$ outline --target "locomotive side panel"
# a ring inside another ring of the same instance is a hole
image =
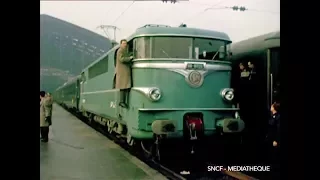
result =
[[[115,114],[109,111],[114,108],[110,108],[109,102],[114,99],[116,94],[112,89],[112,80],[113,82],[112,75],[115,73],[112,67],[109,66],[111,58],[106,54],[104,57],[94,64],[85,70],[86,78],[84,83],[83,81],[83,90],[81,93],[81,99],[80,103],[83,108],[87,111],[94,113],[98,115]]]
[[[83,82],[83,90],[81,93],[80,107],[82,108],[82,111],[88,112],[103,118],[114,120],[122,124],[126,124],[126,117],[129,116],[127,111],[123,110],[118,106],[120,97],[120,89],[114,89],[115,67],[115,58],[116,48],[110,51],[103,57],[85,70],[84,73],[86,76],[85,82]]]

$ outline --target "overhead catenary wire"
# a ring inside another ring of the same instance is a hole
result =
[[[114,25],[126,11],[133,5],[135,1],[134,1],[123,11],[122,12],[114,21],[112,24]]]
[[[188,1],[187,3],[183,3],[179,5],[186,5],[193,4],[203,6],[212,7],[216,7],[214,6],[218,5],[224,1],[228,1],[226,0],[221,0],[215,4],[211,5],[213,4],[208,4],[195,2],[193,1]],[[156,19],[155,22],[159,22],[160,21],[164,18],[163,14],[168,14],[174,7],[174,6],[172,7],[166,11],[160,14],[162,15]],[[197,15],[193,15],[192,17],[196,16]],[[201,11],[200,13],[202,13]],[[166,16],[165,18],[167,18]]]
[[[279,14],[280,12],[269,11],[265,10],[261,10],[251,9],[250,8],[245,10],[250,11],[258,12],[265,13]]]
[[[206,12],[206,9],[209,9],[207,8],[204,10],[203,10],[194,15],[189,18],[188,18],[185,20],[184,21],[190,20],[191,19],[202,14]],[[221,5],[220,4],[225,2],[229,0],[220,0],[220,1],[210,6],[209,8],[213,8],[217,6],[217,5]]]

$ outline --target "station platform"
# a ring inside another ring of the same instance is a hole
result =
[[[58,105],[53,104],[52,125],[50,128],[49,139],[49,143],[40,142],[40,179],[43,180],[123,180],[157,180],[168,179],[126,151],[103,135],[93,129],[68,112]]]

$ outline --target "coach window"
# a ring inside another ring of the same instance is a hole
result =
[[[226,48],[227,43],[225,41],[213,39],[195,38],[194,41],[194,46],[195,48],[199,48],[199,59],[214,60],[225,60]]]

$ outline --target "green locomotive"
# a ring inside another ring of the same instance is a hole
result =
[[[137,29],[128,39],[129,52],[133,53],[134,59],[132,63],[132,80],[133,84],[129,94],[129,108],[119,107],[120,90],[115,88],[115,75],[116,57],[119,46],[113,48],[82,71],[79,81],[80,88],[72,88],[80,95],[76,109],[90,120],[105,127],[106,131],[117,134],[121,137],[126,138],[129,145],[137,144],[148,152],[161,138],[161,141],[172,140],[176,142],[181,142],[186,139],[193,142],[198,140],[207,139],[222,133],[237,133],[243,130],[244,124],[237,113],[239,109],[234,106],[233,102],[234,94],[230,84],[231,76],[231,63],[227,61],[227,45],[232,43],[227,34],[215,31],[182,27],[173,27],[157,25],[147,25]],[[58,87],[56,99],[63,104],[69,100],[59,99],[67,86]],[[70,83],[77,84],[78,80]]]

